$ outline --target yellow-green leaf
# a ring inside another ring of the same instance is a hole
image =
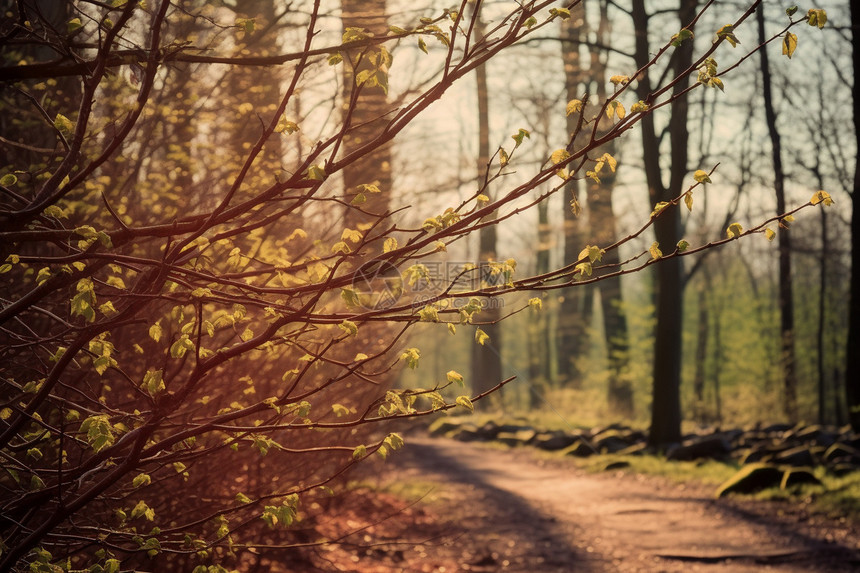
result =
[[[797,36],[791,32],[787,32],[783,39],[782,46],[782,54],[787,56],[790,59],[795,51],[797,46]]]
[[[522,143],[524,138],[530,138],[530,133],[528,130],[520,128],[518,131],[518,133],[511,136],[515,141],[517,145],[514,147],[519,147]]]
[[[602,169],[602,163],[606,162],[609,166],[611,171],[615,173],[617,166],[617,161],[612,155],[608,153],[604,153],[599,159],[598,161]]]
[[[132,485],[135,488],[151,484],[151,478],[148,474],[142,473],[133,478]]]
[[[807,15],[807,21],[810,26],[814,26],[822,29],[825,25],[827,21],[827,17],[825,9],[809,9]]]
[[[385,438],[384,442],[393,452],[403,447],[404,443],[405,443],[403,439],[399,434],[395,433],[391,433]]]
[[[655,206],[653,210],[652,209],[651,217],[653,217],[657,215],[670,205],[670,203],[668,202],[658,202]]]
[[[343,320],[338,326],[349,336],[354,336],[358,333],[358,328],[356,324],[349,320]]]
[[[429,305],[420,309],[418,312],[419,317],[421,322],[439,322],[438,310],[434,306]]]
[[[405,360],[409,368],[414,369],[418,367],[420,357],[420,353],[419,349],[415,348],[407,348],[401,355],[400,359]]]
[[[569,152],[565,149],[558,149],[553,152],[551,156],[551,160],[553,164],[557,164],[562,162],[569,158],[570,156]]]
[[[696,182],[704,184],[712,182],[707,172],[703,170],[697,170],[693,176]]]
[[[605,250],[593,245],[588,245],[581,250],[576,260],[581,260],[587,257],[589,262],[593,262],[602,260],[602,257],[605,252]]]
[[[654,260],[661,258],[663,256],[662,252],[659,247],[659,243],[655,240],[649,248],[649,252]]]
[[[613,116],[617,116],[619,119],[623,119],[626,115],[626,111],[622,103],[616,100],[614,100],[607,103],[606,114],[609,119],[613,118]]]
[[[313,165],[308,168],[307,173],[307,179],[321,181],[325,180],[327,176],[324,167],[319,165]]]
[[[568,102],[566,106],[566,117],[574,113],[578,113],[582,111],[583,107],[583,103],[580,99],[575,99]]]
[[[360,305],[359,297],[355,290],[348,288],[343,288],[341,291],[341,299],[346,303],[347,307],[352,308]]]
[[[736,47],[740,42],[734,33],[734,25],[728,24],[721,27],[717,32],[716,36],[716,40],[724,39],[729,42],[732,47]]]
[[[465,408],[467,408],[470,412],[474,412],[474,406],[469,396],[464,395],[456,398],[456,404]]]
[[[820,190],[813,195],[810,201],[812,205],[817,205],[822,202],[826,207],[832,205],[833,201],[830,195],[826,191]]]
[[[575,265],[575,271],[578,271],[582,277],[591,276],[593,271],[593,266],[591,262],[583,262]]]
[[[289,135],[300,130],[298,124],[282,116],[275,128],[275,133],[285,133]]]
[[[631,106],[630,111],[632,113],[644,112],[651,108],[645,101],[639,100]]]
[[[476,328],[475,340],[478,344],[483,345],[491,338],[480,328]]]
[[[728,226],[727,232],[727,238],[734,238],[740,236],[743,232],[742,226],[738,223],[733,223]]]
[[[53,124],[56,129],[66,137],[72,135],[74,128],[74,123],[68,118],[62,114],[58,113],[55,117]]]
[[[160,368],[159,370],[148,370],[144,376],[142,384],[143,389],[151,396],[154,396],[165,389],[165,386],[163,380],[163,372]]]
[[[671,39],[671,45],[676,48],[681,46],[684,41],[694,36],[692,31],[688,29],[684,28],[679,31],[679,33],[673,35]]]

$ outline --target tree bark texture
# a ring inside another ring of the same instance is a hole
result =
[[[849,328],[847,341],[845,385],[846,391],[846,404],[851,425],[855,431],[860,431],[860,349],[860,299],[860,174],[855,166],[852,196],[851,241],[851,266],[849,316]],[[860,66],[860,41],[858,41],[858,13],[860,9],[855,2],[851,2],[850,7],[852,34],[852,61],[855,74]],[[855,109],[853,121],[857,145],[860,146],[860,119],[856,111],[857,103],[856,84],[854,95]]]
[[[389,110],[387,95],[381,86],[356,86],[355,78],[358,73],[370,68],[372,48],[362,48],[348,52],[349,62],[345,61],[343,65],[343,113],[350,127],[343,141],[343,156],[347,156],[373,141],[382,131],[387,123],[385,115]],[[382,193],[365,193],[366,202],[359,204],[347,206],[345,226],[354,229],[361,225],[377,220],[376,214],[383,214],[388,208],[391,190],[391,144],[387,143],[343,169],[343,182],[347,200],[351,201],[358,195],[357,186],[364,184],[376,184]],[[386,6],[386,0],[341,0],[343,30],[356,27],[375,35],[385,35],[388,29]]]
[[[591,318],[592,301],[591,290],[588,286],[562,290],[557,330],[558,358],[558,374],[563,383],[575,388],[582,385],[582,373],[578,368],[577,357],[586,351],[588,345],[587,328]],[[561,47],[565,78],[567,100],[581,99],[585,77],[579,51],[585,25],[585,11],[581,3],[571,7],[571,18],[561,22]],[[579,218],[580,182],[572,177],[565,186],[563,230],[563,261],[565,265],[573,263],[584,246],[584,234],[583,223]],[[568,136],[572,135],[578,124],[577,114],[572,114],[567,117]],[[571,142],[571,146],[575,147],[577,142]]]
[[[788,228],[780,224],[778,232],[778,304],[780,312],[781,367],[783,380],[783,404],[784,414],[791,423],[798,420],[797,401],[797,381],[794,333],[794,321],[791,264],[791,240]],[[765,116],[771,145],[777,213],[782,215],[786,210],[785,187],[785,176],[782,160],[781,138],[776,124],[777,118],[773,100],[772,83],[768,54],[766,48],[759,51],[761,62],[761,73]],[[766,42],[763,5],[758,7],[756,14],[759,44]]]
[[[471,375],[473,393],[483,393],[502,381],[502,366],[501,361],[502,337],[501,326],[498,322],[501,314],[493,299],[489,299],[487,308],[483,309],[479,315],[480,322],[485,323],[480,327],[490,338],[484,345],[473,343]],[[476,67],[476,84],[479,136],[478,157],[477,161],[478,185],[484,185],[490,158],[489,94],[488,90],[486,64]],[[495,224],[480,228],[479,235],[479,262],[496,261],[497,233]],[[483,27],[479,8],[474,11],[476,37],[479,41],[483,36]],[[484,189],[484,194],[493,199],[489,189]],[[488,218],[495,218],[494,213]]]
[[[656,316],[651,417],[649,444],[660,446],[681,441],[681,428],[680,384],[681,378],[683,290],[684,284],[683,270],[680,258],[672,258],[655,264]],[[658,139],[652,114],[642,119],[642,132],[645,170],[651,204],[671,200],[680,195],[687,172],[688,144],[687,118],[689,106],[684,98],[672,105],[668,128],[670,148],[669,185],[664,185]],[[681,222],[679,208],[667,208],[654,222],[655,238],[663,250],[673,250],[681,237]],[[636,32],[635,57],[638,68],[644,66],[651,58],[648,43],[649,17],[646,11],[644,0],[635,0],[632,4],[632,14]],[[677,75],[685,71],[693,64],[693,42],[685,42],[675,51],[673,72]],[[681,0],[678,13],[681,26],[687,26],[696,13],[697,0]],[[646,73],[638,82],[637,93],[644,102],[651,102],[651,82]],[[683,91],[689,84],[689,78],[674,84],[673,95]]]

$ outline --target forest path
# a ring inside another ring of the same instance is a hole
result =
[[[810,516],[794,507],[779,503],[712,499],[713,487],[674,483],[661,478],[618,473],[590,474],[574,467],[570,460],[546,460],[526,448],[507,450],[443,439],[412,436],[404,450],[385,464],[396,482],[413,484],[408,491],[425,494],[430,508],[449,522],[447,540],[427,549],[428,556],[455,558],[458,570],[528,572],[678,571],[729,572],[764,571],[799,572],[860,570],[860,538],[850,525]]]

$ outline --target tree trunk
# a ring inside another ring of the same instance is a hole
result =
[[[502,381],[501,353],[502,345],[501,326],[498,322],[501,314],[494,300],[490,299],[486,309],[482,310],[478,316],[482,324],[481,328],[490,338],[484,345],[474,343],[472,349],[471,377],[473,393],[483,393]],[[479,136],[478,157],[477,162],[478,184],[482,185],[485,181],[487,166],[490,161],[489,126],[489,98],[486,66],[482,64],[476,68],[476,78]],[[479,230],[479,262],[495,261],[497,256],[496,250],[497,234],[495,225],[488,225]],[[480,15],[480,10],[474,12],[476,36],[479,39],[483,37],[483,26]],[[489,189],[485,189],[483,193],[490,197]],[[488,219],[496,217],[494,212]]]
[[[591,317],[592,299],[589,287],[576,287],[562,291],[556,335],[558,348],[558,374],[564,384],[577,388],[582,385],[582,374],[577,365],[577,358],[587,347],[587,328]],[[584,76],[579,50],[585,21],[584,5],[580,3],[571,8],[571,19],[561,21],[561,47],[565,78],[567,100],[581,99]],[[574,263],[584,245],[584,231],[579,217],[580,185],[578,179],[572,179],[565,185],[563,233],[563,265]],[[578,123],[577,113],[567,116],[568,136],[572,135]]]
[[[707,282],[707,276],[698,287],[697,297],[698,315],[696,329],[695,370],[693,383],[694,395],[694,417],[701,424],[706,424],[708,416],[705,401],[704,391],[706,379],[706,365],[709,334],[709,314],[708,309]]]
[[[851,268],[849,314],[849,327],[847,341],[845,384],[846,394],[846,405],[853,430],[860,432],[860,352],[856,349],[860,348],[860,174],[855,166],[852,198],[851,241]],[[851,2],[850,7],[852,34],[852,53],[853,69],[855,73],[860,67],[860,44],[857,37],[858,23],[858,7],[855,2]],[[853,121],[857,145],[860,146],[860,120],[856,111],[857,103],[856,88],[854,92],[855,109]]]
[[[628,363],[629,352],[627,322],[623,307],[621,277],[617,276],[606,279],[600,283],[599,289],[609,367],[609,378],[607,392],[610,412],[620,417],[629,418],[633,416],[634,404],[633,388],[630,381]],[[592,240],[597,245],[603,247],[616,241],[616,221],[613,211],[613,191],[617,175],[611,171],[601,174],[599,183],[588,178],[588,206]],[[596,85],[596,91],[599,101],[605,101],[607,78],[605,59],[600,58],[598,51],[594,49],[590,76]],[[605,1],[600,4],[600,18],[597,34],[597,44],[606,46],[609,41],[609,29],[608,5]],[[611,250],[604,255],[603,263],[613,266],[620,264],[619,250]],[[595,151],[595,157],[606,153],[615,154],[615,142],[610,142]],[[604,121],[608,118],[600,117]]]
[[[343,156],[348,155],[367,144],[380,134],[387,122],[384,116],[388,110],[387,92],[380,86],[360,86],[358,96],[354,98],[356,88],[355,77],[358,73],[371,67],[372,47],[348,51],[349,62],[343,62],[343,102],[344,115],[349,117],[349,130],[343,141]],[[358,185],[376,184],[382,193],[364,193],[364,203],[355,202],[346,209],[345,227],[355,229],[361,225],[374,222],[379,218],[375,215],[384,213],[388,207],[391,190],[391,144],[387,143],[343,169],[343,182],[347,200],[352,201],[358,194]],[[341,0],[343,30],[356,27],[375,35],[387,34],[386,0]]]
[[[662,261],[655,265],[656,316],[651,423],[649,441],[651,445],[662,446],[680,441],[681,435],[680,381],[681,371],[682,339],[683,269],[679,257]],[[680,195],[687,172],[688,104],[684,98],[672,105],[668,128],[670,147],[669,186],[663,184],[658,140],[652,114],[642,119],[644,163],[651,204],[670,200]],[[681,237],[680,209],[673,207],[664,211],[654,222],[656,240],[664,250],[673,250]],[[645,66],[651,57],[648,42],[649,17],[645,9],[644,0],[633,0],[632,13],[636,33],[635,56],[637,67]],[[674,56],[674,72],[679,75],[693,64],[693,42],[687,41],[677,48]],[[686,26],[695,16],[697,0],[681,0],[678,14],[682,26]],[[637,91],[641,100],[650,101],[651,83],[647,73],[639,80]],[[672,93],[677,94],[688,87],[690,79],[686,78],[675,84]]]
[[[784,393],[783,406],[785,416],[792,422],[797,421],[797,380],[794,335],[794,324],[791,267],[791,243],[788,229],[780,224],[778,232],[779,267],[778,274],[778,302],[781,318],[780,336],[781,344],[781,361]],[[776,114],[773,103],[772,88],[772,78],[770,72],[767,50],[763,49],[759,52],[761,60],[761,71],[765,117],[772,146],[772,157],[774,172],[774,183],[778,215],[786,212],[785,187],[785,178],[781,155],[781,139],[776,124]],[[759,43],[766,42],[763,5],[756,10]]]
[[[549,314],[545,311],[529,319],[529,338],[531,350],[529,356],[529,407],[534,409],[540,406],[551,379],[551,363],[552,355],[551,351],[552,335],[549,329]],[[536,255],[535,274],[542,274],[550,271],[550,229],[548,213],[549,205],[545,200],[537,206],[538,214],[538,247]],[[541,297],[541,291],[535,291],[534,296]]]
[[[817,329],[817,366],[818,388],[818,420],[819,424],[826,424],[826,411],[827,395],[825,365],[825,358],[826,348],[825,344],[826,314],[827,306],[826,302],[827,278],[827,259],[829,255],[829,250],[827,228],[827,218],[825,209],[820,209],[821,234],[822,246],[820,259],[819,280],[818,318]]]

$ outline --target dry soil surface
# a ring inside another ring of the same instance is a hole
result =
[[[663,478],[612,472],[591,475],[577,468],[568,460],[546,460],[527,448],[507,450],[443,439],[410,437],[407,448],[378,468],[379,481],[413,485],[402,490],[420,500],[422,518],[405,527],[400,534],[405,545],[393,552],[380,548],[357,559],[353,571],[431,571],[584,572],[682,571],[723,572],[772,571],[787,572],[860,571],[860,537],[853,524],[810,514],[802,504],[740,500],[714,500],[711,487],[675,483]]]

